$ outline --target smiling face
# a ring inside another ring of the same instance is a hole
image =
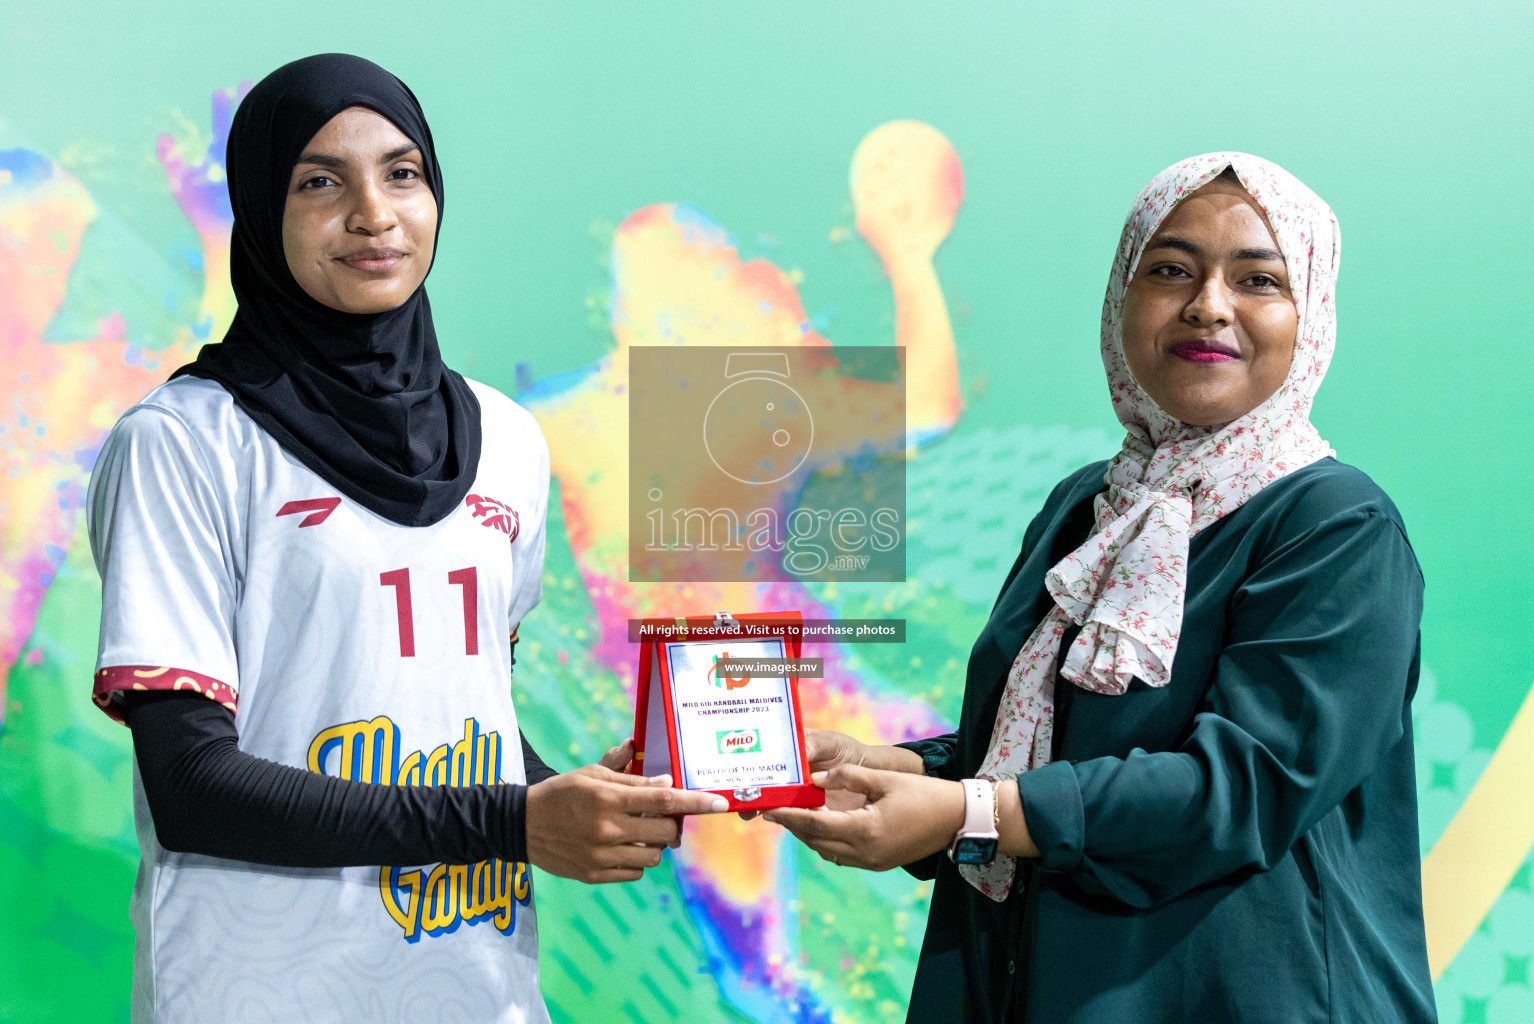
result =
[[[281,228],[286,262],[297,283],[316,301],[343,312],[371,314],[399,307],[418,289],[432,263],[438,214],[437,203],[426,180],[420,149],[389,120],[364,107],[349,107],[327,122],[306,145],[290,175]]]
[[[1298,315],[1282,253],[1258,205],[1240,185],[1223,176],[1199,189],[1173,209],[1148,243],[1125,293],[1122,323],[1123,354],[1136,380],[1162,410],[1185,423],[1208,427],[1236,420],[1272,396],[1287,376],[1296,343]]]

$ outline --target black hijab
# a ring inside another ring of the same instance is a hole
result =
[[[239,309],[222,342],[204,346],[195,360],[175,372],[216,380],[282,448],[346,496],[401,526],[426,526],[441,520],[462,503],[477,472],[481,442],[479,404],[464,378],[442,364],[424,284],[400,307],[378,314],[348,314],[320,304],[301,289],[288,268],[282,241],[283,214],[291,172],[309,139],[334,116],[350,106],[366,106],[388,119],[419,147],[427,182],[437,201],[439,231],[444,189],[428,126],[415,95],[395,76],[365,59],[345,54],[322,54],[291,62],[268,75],[240,102],[229,133],[226,168],[234,219],[230,274]]]

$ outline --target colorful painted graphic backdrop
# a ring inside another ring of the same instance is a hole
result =
[[[8,683],[0,741],[0,1019],[17,1022],[126,1020],[132,937],[125,909],[138,857],[131,826],[129,737],[88,701],[99,594],[80,511],[95,451],[117,415],[230,321],[222,144],[241,84],[302,53],[345,48],[377,59],[411,82],[431,117],[451,193],[431,295],[449,361],[531,407],[550,438],[556,478],[544,604],[524,624],[514,685],[527,732],[547,758],[568,768],[591,760],[630,726],[632,659],[622,620],[654,612],[797,607],[814,616],[906,617],[909,643],[823,650],[828,680],[804,691],[809,722],[885,742],[943,730],[957,714],[964,658],[1031,514],[1061,475],[1117,447],[1095,346],[1102,285],[1123,213],[1145,178],[1182,155],[1227,147],[1261,153],[1291,168],[1336,207],[1346,233],[1339,350],[1315,418],[1342,456],[1371,472],[1401,505],[1429,582],[1423,685],[1415,703],[1422,835],[1442,1020],[1505,1024],[1533,1019],[1534,906],[1528,852],[1534,837],[1534,713],[1527,706],[1534,541],[1526,527],[1534,367],[1527,316],[1534,259],[1523,210],[1534,149],[1521,125],[1534,91],[1530,13],[1514,5],[1460,8],[1452,25],[1384,5],[1292,5],[1257,35],[1224,4],[1081,11],[973,3],[719,5],[696,1],[659,8],[592,2],[415,12],[352,4],[234,9],[7,6],[0,18],[0,678]],[[911,412],[923,442],[909,469],[909,581],[898,585],[628,585],[623,382],[630,344],[822,344],[900,344],[953,361],[958,380],[923,380]],[[595,889],[538,876],[545,993],[557,1021],[900,1021],[929,892],[906,876],[830,868],[768,826],[728,819],[692,823],[684,848],[636,885]]]

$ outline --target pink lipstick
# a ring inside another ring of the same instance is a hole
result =
[[[1233,347],[1213,340],[1191,340],[1173,344],[1170,349],[1173,354],[1190,361],[1200,363],[1215,363],[1235,360],[1240,358],[1240,352]]]

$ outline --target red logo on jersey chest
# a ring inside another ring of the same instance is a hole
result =
[[[492,498],[470,493],[465,500],[466,506],[470,508],[472,515],[484,526],[498,530],[509,535],[509,541],[514,542],[519,535],[520,521],[518,513],[509,506]]]
[[[340,504],[341,498],[334,497],[290,501],[284,504],[275,515],[279,517],[301,513],[311,513],[298,523],[300,528],[322,524]]]

